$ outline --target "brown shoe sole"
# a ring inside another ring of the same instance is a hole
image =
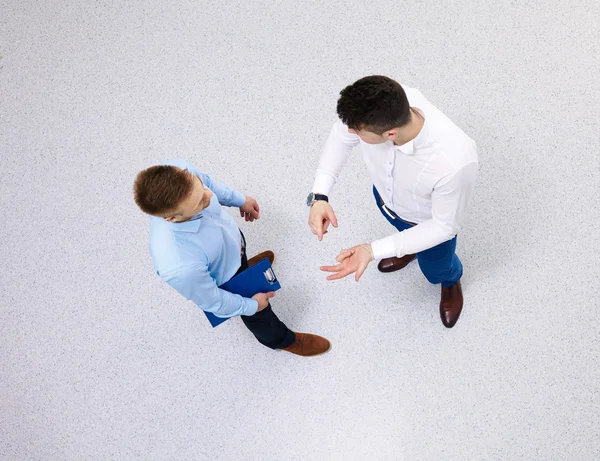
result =
[[[275,261],[275,256],[273,251],[267,250],[249,259],[248,262],[249,267],[250,267],[261,261],[261,260],[266,258],[269,259],[271,265],[273,265]]]
[[[325,350],[316,354],[310,355],[304,355],[296,354],[292,352],[288,351],[284,349],[275,349],[279,352],[283,351],[299,357],[316,357],[324,354],[330,351],[332,347],[332,345],[330,342],[329,345],[328,349]]]

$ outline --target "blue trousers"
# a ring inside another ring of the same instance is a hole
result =
[[[448,288],[456,284],[461,278],[463,271],[462,263],[455,253],[457,237],[451,239],[427,250],[417,253],[417,259],[422,272],[430,283],[435,284],[441,284],[445,287]],[[415,224],[408,223],[398,218],[391,218],[383,209],[383,201],[375,187],[372,188],[378,208],[385,218],[400,232],[401,232],[411,227]]]
[[[246,327],[252,332],[257,340],[262,344],[272,349],[283,349],[289,347],[294,343],[296,338],[295,333],[288,329],[286,325],[278,319],[277,315],[273,312],[270,303],[267,308],[250,316],[241,315],[241,318]],[[241,266],[236,275],[249,268],[246,252],[246,241],[244,235],[241,233],[243,244],[241,259]]]

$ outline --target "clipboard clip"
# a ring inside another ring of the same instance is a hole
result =
[[[277,279],[272,269],[273,268],[270,268],[265,271],[264,270],[264,275],[268,282],[272,284],[276,282],[277,280]]]

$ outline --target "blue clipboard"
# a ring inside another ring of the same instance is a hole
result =
[[[266,258],[240,273],[218,288],[250,299],[254,294],[280,290],[281,286],[273,270],[269,260]],[[205,314],[213,328],[229,319],[227,318],[220,318],[209,312],[204,311]]]

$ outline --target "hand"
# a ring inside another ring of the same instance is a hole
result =
[[[245,222],[252,222],[256,219],[259,219],[260,215],[260,208],[258,204],[254,198],[246,196],[246,202],[239,208],[241,217],[245,218]]]
[[[342,250],[336,259],[340,264],[333,266],[322,266],[320,269],[325,272],[332,272],[336,274],[327,277],[327,280],[338,280],[356,272],[355,280],[358,282],[370,262],[374,260],[372,250],[370,244],[366,244],[362,245],[359,245],[346,250]]]
[[[267,293],[259,293],[255,294],[252,298],[258,302],[258,307],[257,312],[259,312],[263,310],[268,307],[269,303],[269,299],[273,298],[275,296],[275,292],[269,292]]]
[[[309,219],[308,223],[313,233],[318,236],[319,241],[322,241],[324,235],[328,232],[327,229],[330,223],[336,228],[338,227],[337,219],[332,207],[329,203],[323,200],[319,200],[312,205],[310,209]]]

